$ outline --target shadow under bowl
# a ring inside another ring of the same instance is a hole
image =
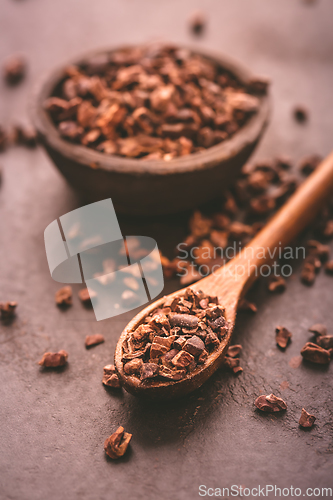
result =
[[[133,159],[102,153],[81,145],[71,143],[62,138],[43,105],[46,99],[51,96],[65,76],[65,68],[70,64],[78,65],[100,54],[111,53],[119,48],[111,50],[102,50],[86,54],[51,72],[36,85],[31,106],[31,115],[41,143],[57,167],[73,188],[82,195],[85,202],[92,202],[111,197],[115,208],[118,212],[133,215],[158,215],[178,212],[195,207],[216,197],[229,187],[258,144],[268,122],[270,107],[270,100],[267,94],[259,96],[259,110],[230,139],[203,151],[176,158],[169,161]],[[253,74],[242,66],[226,57],[195,49],[190,49],[194,53],[199,54],[223,68],[245,86],[254,78]]]

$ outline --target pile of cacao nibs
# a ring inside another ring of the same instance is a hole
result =
[[[129,333],[123,344],[123,354],[122,359],[125,374],[137,376],[142,381],[155,378],[177,381],[182,379],[199,365],[203,365],[207,359],[208,355],[218,348],[222,339],[226,336],[229,328],[228,322],[225,318],[225,310],[218,302],[217,297],[209,296],[200,291],[195,291],[188,288],[182,296],[167,298],[161,307],[153,311],[137,329]]]
[[[260,79],[251,81],[246,88],[225,70],[210,60],[183,48],[169,45],[154,45],[120,49],[114,52],[101,54],[77,66],[66,67],[64,80],[58,86],[53,95],[45,101],[44,106],[63,138],[108,154],[134,158],[171,160],[172,158],[200,151],[225,141],[238,131],[258,109],[260,102],[258,95],[266,93],[268,82]]]
[[[224,193],[223,197],[200,210],[195,210],[189,220],[189,235],[175,248],[176,257],[171,260],[162,254],[161,260],[165,278],[180,277],[181,284],[187,286],[214,271],[234,257],[265,225],[272,216],[295,191],[302,180],[302,176],[307,176],[315,170],[321,161],[321,157],[317,155],[308,155],[302,158],[295,169],[292,160],[287,157],[282,156],[269,160],[264,160],[246,164],[230,190]],[[330,248],[325,243],[333,237],[333,198],[320,213],[310,228],[311,239],[304,244],[305,254],[300,276],[302,283],[312,286],[322,266],[327,274],[333,275],[333,261],[329,259]],[[282,292],[286,287],[286,282],[281,275],[274,276],[274,271],[268,281],[268,290],[273,293]],[[303,258],[303,251],[299,256]]]

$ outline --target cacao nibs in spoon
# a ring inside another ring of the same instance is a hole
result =
[[[187,373],[192,372],[199,366],[205,363],[210,353],[216,350],[227,333],[229,327],[224,315],[224,308],[218,304],[218,299],[193,290],[188,288],[183,295],[166,300],[164,304],[145,319],[144,323],[140,325],[133,331],[129,333],[123,344],[123,354],[122,359],[125,374],[132,375],[140,379],[142,383],[149,379],[167,379],[171,381],[176,381],[186,377]]]

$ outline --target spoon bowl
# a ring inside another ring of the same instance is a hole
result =
[[[122,361],[122,345],[129,332],[135,330],[153,310],[162,306],[167,298],[183,295],[186,289],[177,291],[154,302],[140,312],[126,327],[122,333],[117,345],[115,355],[115,365],[122,382],[123,387],[130,393],[140,396],[144,396],[155,399],[158,398],[170,399],[182,396],[201,386],[221,365],[229,345],[235,323],[237,306],[240,294],[234,292],[236,289],[233,275],[223,281],[222,286],[216,286],[219,282],[213,274],[201,280],[190,288],[196,291],[202,290],[205,294],[218,296],[219,304],[225,307],[225,312],[229,327],[227,335],[221,341],[218,347],[208,357],[203,367],[198,365],[192,372],[187,374],[184,378],[178,381],[165,381],[147,380],[143,383],[136,377],[125,374]],[[225,270],[230,267],[231,263],[225,265]],[[218,281],[215,285],[213,281]],[[241,288],[241,281],[239,285]]]

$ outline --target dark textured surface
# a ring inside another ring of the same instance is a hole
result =
[[[115,395],[103,388],[101,381],[103,366],[111,361],[118,336],[132,313],[97,323],[92,312],[84,309],[76,296],[71,310],[62,313],[55,306],[53,297],[58,285],[50,278],[43,245],[43,231],[51,220],[81,205],[41,150],[30,151],[14,147],[0,157],[4,172],[0,194],[1,246],[0,300],[15,300],[19,302],[17,319],[9,326],[0,325],[0,450],[0,499],[31,500],[64,498],[101,499],[197,499],[200,483],[212,487],[275,485],[286,487],[332,487],[333,447],[332,367],[316,367],[303,363],[296,369],[288,365],[308,339],[307,328],[315,322],[324,322],[333,333],[332,279],[321,274],[312,288],[306,288],[299,283],[297,266],[284,295],[269,296],[261,282],[254,288],[253,295],[259,307],[257,316],[239,316],[234,341],[243,344],[242,363],[244,371],[238,378],[220,371],[197,393],[181,401],[156,405],[148,404],[124,393]],[[311,7],[298,0],[205,1],[205,9],[210,18],[207,34],[199,43],[211,49],[220,50],[240,59],[255,71],[269,75],[273,80],[274,116],[257,157],[271,156],[277,153],[289,154],[296,160],[308,152],[327,154],[332,146],[333,64],[332,0],[320,0]],[[86,49],[160,37],[178,42],[190,42],[186,21],[191,11],[204,3],[185,1],[97,1],[2,0],[0,20],[0,61],[15,50],[25,53],[29,61],[29,74],[25,83],[15,89],[6,89],[1,82],[0,117],[4,124],[25,118],[29,89],[39,73]],[[128,220],[122,222],[123,234],[145,234],[156,237],[161,248],[168,252],[181,239],[185,229],[173,220],[152,223]],[[116,464],[104,456],[103,442],[120,425],[133,434],[131,451]],[[282,395],[289,406],[284,415],[261,415],[254,410],[253,401],[261,392]],[[45,350],[67,349],[70,363],[62,372],[43,373],[36,364]],[[274,327],[281,323],[293,332],[293,342],[284,354],[275,347]],[[296,125],[291,118],[291,109],[295,102],[305,103],[310,108],[310,122],[304,126]],[[298,420],[303,406],[318,418],[312,431],[299,430]],[[91,333],[104,333],[107,342],[88,351],[84,347],[84,337]],[[177,288],[177,282],[167,284],[166,293]],[[289,387],[281,391],[280,383],[289,382]]]

